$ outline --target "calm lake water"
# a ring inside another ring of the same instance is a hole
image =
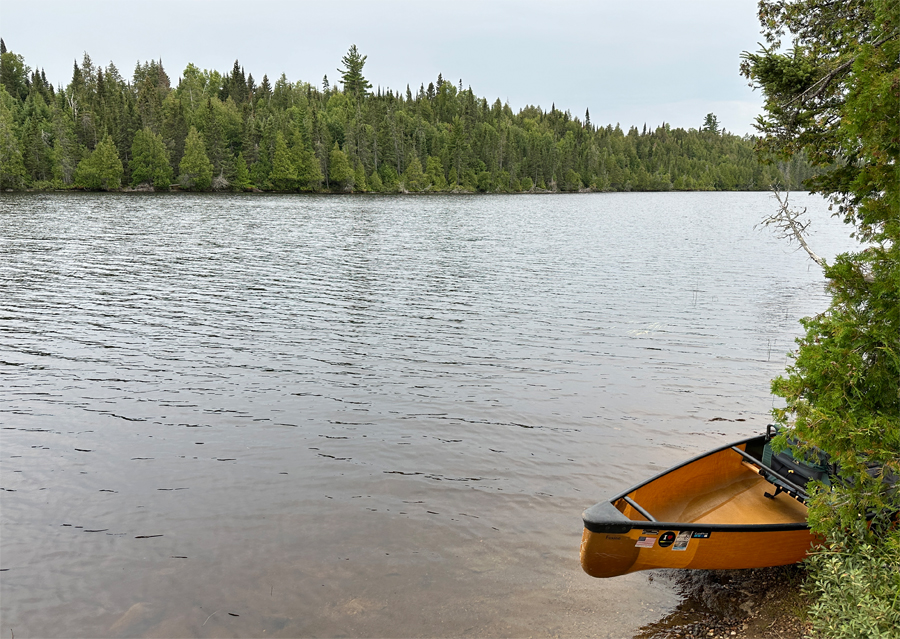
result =
[[[802,253],[754,225],[775,206],[764,192],[462,197],[12,194],[0,195],[0,607],[2,636],[28,637],[567,636],[623,637],[666,614],[679,600],[665,578],[645,572],[602,581],[583,575],[578,559],[582,509],[682,459],[764,429],[772,403],[768,381],[782,370],[802,318],[825,308],[822,272]],[[828,258],[851,243],[820,198],[793,195],[815,218],[811,243]]]

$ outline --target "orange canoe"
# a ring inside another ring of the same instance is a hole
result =
[[[768,436],[758,436],[721,447],[680,464],[609,500],[597,504],[583,512],[584,528],[581,549],[582,568],[593,577],[611,577],[641,570],[657,568],[738,569],[785,565],[799,562],[818,541],[811,533],[807,523],[805,482],[790,470],[774,470],[761,459],[772,460],[766,446]]]

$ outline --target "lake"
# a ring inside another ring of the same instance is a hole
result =
[[[665,615],[679,600],[665,576],[646,572],[600,581],[583,574],[579,564],[581,510],[683,459],[765,429],[773,404],[768,381],[784,369],[802,318],[827,306],[822,273],[802,252],[755,225],[776,206],[766,193],[646,193],[489,196],[346,196],[8,193],[0,195],[0,611],[3,636],[29,637],[566,636],[622,637]],[[813,249],[829,258],[852,244],[821,198],[794,193],[793,202],[810,208]]]

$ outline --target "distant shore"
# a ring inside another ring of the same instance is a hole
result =
[[[353,190],[345,191],[323,190],[306,191],[249,189],[243,190],[194,190],[178,188],[158,189],[151,187],[131,187],[105,190],[95,190],[79,188],[49,188],[3,189],[3,193],[141,193],[170,194],[174,193],[185,194],[265,194],[288,195],[333,195],[337,196],[358,195],[412,195],[416,196],[441,195],[543,195],[615,193],[689,193],[712,192],[768,192],[768,189],[709,189],[621,190],[605,190],[586,188],[573,191],[544,189],[535,188],[527,191],[482,191],[466,189],[412,191],[404,190],[382,191],[363,191]]]

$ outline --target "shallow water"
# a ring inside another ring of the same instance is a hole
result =
[[[33,636],[625,636],[672,609],[678,600],[670,586],[646,572],[600,582],[580,572],[581,509],[691,455],[764,429],[772,405],[768,381],[783,368],[801,317],[825,308],[822,273],[801,253],[754,226],[774,205],[761,192],[454,197],[11,194],[0,195],[0,609],[0,633]],[[851,244],[820,198],[794,196],[815,217],[812,245],[827,257]]]

